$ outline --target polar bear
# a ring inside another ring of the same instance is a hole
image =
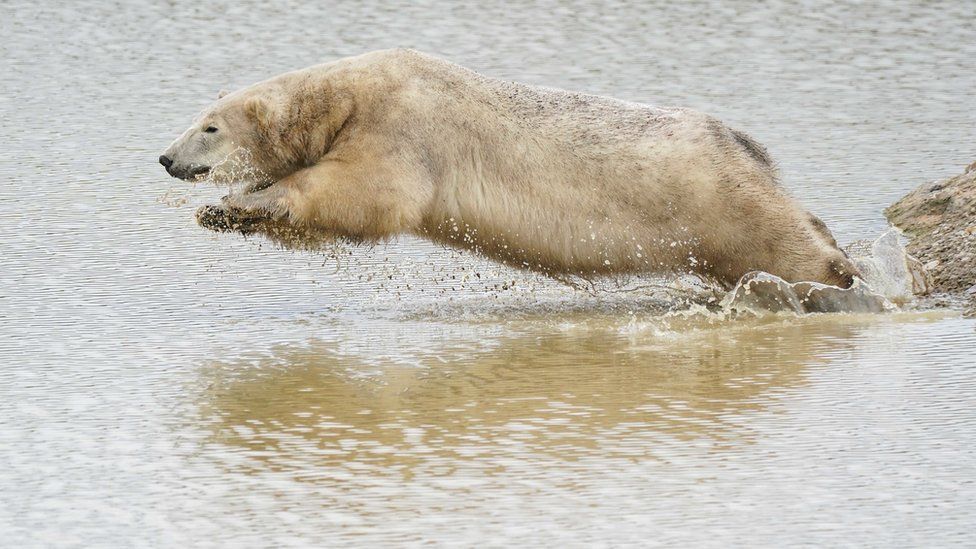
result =
[[[225,197],[221,206],[203,208],[197,218],[210,221],[220,214],[254,227],[266,222],[372,242],[407,233],[449,246],[467,249],[506,264],[556,277],[597,277],[608,274],[693,272],[731,286],[747,271],[762,270],[792,281],[815,281],[849,288],[857,272],[822,221],[800,207],[778,184],[776,170],[764,146],[708,115],[685,108],[657,107],[597,96],[497,80],[418,51],[398,49],[374,52],[284,74],[224,96],[203,112],[159,159],[171,175],[181,178],[245,183]]]

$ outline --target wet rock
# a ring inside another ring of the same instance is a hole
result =
[[[885,210],[885,214],[891,223],[903,231],[910,240],[906,250],[924,264],[932,280],[933,292],[961,295],[976,284],[976,162],[967,167],[966,172],[958,176],[922,185]]]

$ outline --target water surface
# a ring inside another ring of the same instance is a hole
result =
[[[439,6],[422,2],[261,3],[239,0],[207,3],[4,3],[0,9],[0,119],[0,255],[0,530],[5,545],[246,546],[391,542],[695,545],[970,545],[975,498],[976,323],[949,312],[738,320],[662,316],[658,300],[621,292],[589,294],[413,240],[326,254],[285,251],[260,241],[204,232],[191,219],[195,207],[219,197],[222,191],[168,180],[154,158],[222,88],[233,89],[286,70],[383,47],[408,46],[441,55],[493,76],[707,111],[756,136],[779,162],[785,186],[848,243],[883,231],[882,208],[923,181],[956,173],[976,156],[976,32],[968,2],[831,6],[812,2],[698,3],[553,2]]]

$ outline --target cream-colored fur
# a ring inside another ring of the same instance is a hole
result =
[[[748,271],[763,270],[792,281],[811,280],[848,286],[855,271],[821,221],[799,207],[776,182],[776,173],[762,146],[705,114],[682,108],[660,108],[608,98],[501,81],[415,51],[389,49],[288,73],[222,97],[166,152],[184,166],[215,164],[210,176],[218,180],[239,177],[234,151],[250,151],[249,163],[263,176],[250,186],[225,198],[225,207],[252,216],[284,220],[289,224],[361,239],[381,239],[408,232],[449,246],[469,249],[504,263],[557,276],[687,271],[714,277],[730,285]],[[216,120],[226,142],[193,145],[201,131]]]

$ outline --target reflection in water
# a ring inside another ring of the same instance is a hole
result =
[[[666,328],[605,325],[542,331],[536,328],[492,341],[483,352],[431,348],[407,365],[393,363],[369,367],[373,374],[362,377],[364,357],[335,353],[333,343],[279,351],[254,361],[209,363],[202,369],[210,387],[202,404],[204,418],[213,420],[213,440],[251,459],[240,466],[293,471],[301,477],[311,468],[368,468],[375,475],[451,474],[461,468],[486,474],[503,468],[506,458],[563,460],[633,458],[665,459],[689,442],[716,450],[749,442],[750,432],[744,416],[766,408],[784,391],[804,385],[804,371],[819,361],[818,356],[845,346],[856,326],[836,321],[777,320],[704,328],[677,321]]]
[[[255,358],[209,360],[200,364],[196,413],[187,416],[202,437],[192,462],[194,470],[214,469],[226,482],[215,505],[249,531],[265,531],[267,514],[287,514],[289,534],[310,543],[422,541],[549,544],[646,543],[649,535],[666,545],[725,545],[724,541],[759,539],[777,547],[805,539],[855,544],[888,539],[895,530],[903,540],[961,539],[960,513],[914,520],[884,510],[897,501],[912,515],[932,501],[964,506],[973,491],[948,488],[973,469],[958,436],[976,428],[966,417],[950,425],[944,417],[957,417],[972,404],[949,395],[972,377],[956,349],[973,343],[972,323],[948,322],[941,315],[833,315],[726,322],[679,318],[627,322],[607,316],[568,314],[546,324],[533,319],[507,323],[424,325],[422,333],[445,332],[444,338],[374,337],[383,330],[338,327],[316,343],[282,346]],[[911,403],[891,396],[901,390],[917,396]]]

